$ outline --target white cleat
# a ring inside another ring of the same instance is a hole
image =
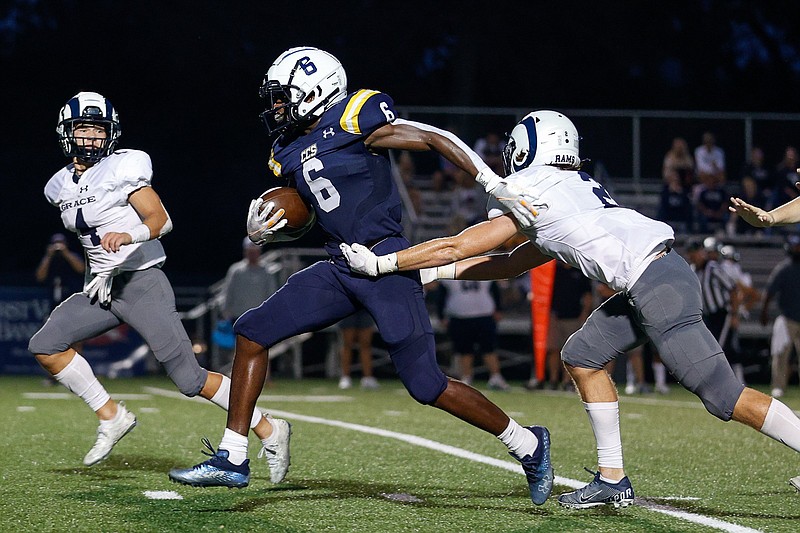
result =
[[[352,381],[350,377],[348,376],[342,376],[339,381],[338,387],[342,390],[346,390],[351,388],[352,386]]]
[[[291,425],[288,421],[281,419],[277,419],[267,416],[268,420],[273,428],[273,433],[269,438],[269,444],[263,445],[258,455],[258,458],[266,457],[270,471],[270,481],[277,484],[283,481],[287,474],[290,464],[290,449]]]
[[[97,431],[97,438],[94,445],[85,456],[83,462],[87,466],[91,466],[100,462],[108,457],[116,443],[133,430],[137,423],[135,415],[126,409],[123,403],[119,401],[118,406],[118,413],[112,422],[104,426],[100,425]]]
[[[506,391],[510,389],[509,385],[503,377],[499,374],[495,374],[490,377],[488,381],[487,385],[489,389],[494,390]]]
[[[800,476],[795,476],[797,477],[794,477],[789,480],[789,484],[793,487],[799,492],[800,492]]]
[[[360,383],[361,389],[368,390],[376,390],[380,388],[380,385],[376,378],[371,376],[366,376],[361,378]]]

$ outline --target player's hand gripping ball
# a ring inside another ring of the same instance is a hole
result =
[[[276,187],[266,191],[258,198],[251,201],[247,222],[248,235],[252,242],[262,245],[271,242],[291,241],[300,237],[312,227],[316,219],[314,210],[304,202],[295,189],[290,187]]]

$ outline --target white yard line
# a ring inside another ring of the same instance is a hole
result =
[[[280,410],[270,409],[272,415],[310,423],[320,424],[398,440],[413,445],[434,450],[443,453],[500,468],[523,475],[521,464],[497,459],[421,437],[363,425],[288,412]],[[757,530],[706,516],[685,511],[665,505],[654,503],[645,499],[637,498],[635,505],[670,516],[708,527],[732,533],[761,533]],[[556,476],[555,483],[576,489],[585,485],[587,481],[582,481]],[[147,392],[156,395],[173,396],[174,392],[147,386]],[[182,395],[178,395],[182,398],[189,399]]]

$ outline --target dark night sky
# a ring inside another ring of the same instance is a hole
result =
[[[101,91],[119,109],[124,133],[120,145],[149,151],[154,163],[154,184],[174,220],[175,230],[163,240],[169,257],[165,270],[177,284],[218,280],[231,262],[239,258],[248,200],[274,184],[266,169],[268,143],[256,116],[262,107],[256,90],[270,62],[286,48],[308,44],[329,50],[344,63],[351,89],[370,87],[390,93],[397,105],[461,105],[569,109],[641,109],[800,112],[800,38],[796,23],[800,9],[795,2],[680,1],[674,2],[406,2],[274,2],[7,0],[0,7],[0,55],[3,113],[0,137],[2,191],[0,208],[6,221],[0,277],[5,282],[29,282],[50,234],[61,228],[58,212],[41,195],[45,182],[65,161],[58,147],[54,130],[58,110],[69,97],[81,90]]]

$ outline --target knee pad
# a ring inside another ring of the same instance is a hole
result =
[[[28,345],[28,350],[32,353],[36,355],[42,354],[46,355],[50,355],[66,351],[70,346],[68,342],[63,340],[63,336],[54,334],[59,330],[58,324],[50,320],[30,338]]]
[[[562,348],[561,353],[561,358],[564,363],[573,367],[596,369],[602,369],[606,363],[613,359],[613,356],[607,357],[600,353],[596,347],[591,346],[585,341],[581,335],[572,334]]]
[[[430,405],[434,403],[447,387],[447,378],[438,365],[435,355],[435,344],[433,336],[425,334],[404,342],[402,346],[390,347],[390,352],[400,378],[409,393],[414,400],[424,405]]]
[[[184,350],[179,349],[172,354],[172,356],[161,362],[168,376],[175,384],[181,393],[189,397],[194,397],[201,391],[207,379],[208,373],[204,368],[200,367],[193,353],[186,354]]]

